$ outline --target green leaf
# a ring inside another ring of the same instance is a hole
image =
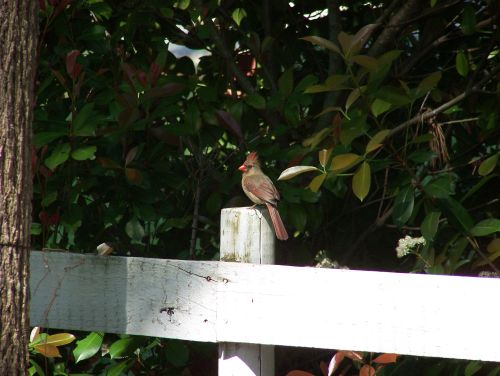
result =
[[[434,237],[437,232],[439,224],[439,220],[441,213],[442,212],[436,211],[430,211],[426,216],[423,221],[421,225],[421,232],[423,237],[427,240],[431,241],[435,238]]]
[[[306,172],[315,171],[320,171],[319,169],[313,166],[294,166],[286,169],[282,172],[277,180],[280,181],[288,180],[296,176]]]
[[[363,87],[353,89],[346,99],[346,103],[345,105],[346,111],[352,106],[361,95],[366,87],[365,86],[361,86]]]
[[[360,201],[363,201],[368,194],[370,189],[371,181],[371,171],[370,166],[365,160],[359,167],[353,177],[352,182],[352,186],[353,192]]]
[[[57,131],[54,131],[50,132],[36,132],[33,139],[34,145],[37,148],[46,145],[53,141],[66,135],[66,133],[65,132]]]
[[[341,154],[334,157],[331,164],[330,169],[331,170],[336,173],[346,170],[352,167],[364,159],[362,157],[356,154],[352,153],[347,153],[345,154]]]
[[[389,110],[392,104],[381,99],[376,98],[373,102],[371,106],[371,110],[374,116],[377,117],[381,114]]]
[[[426,92],[436,87],[438,83],[441,79],[442,75],[441,71],[437,71],[430,74],[423,79],[419,84],[417,88],[419,90],[425,93]]]
[[[351,48],[352,50],[354,40],[352,35],[348,34],[344,32],[340,32],[338,35],[338,40],[344,54],[347,58],[351,53]]]
[[[88,359],[95,355],[101,347],[104,337],[104,333],[100,332],[92,332],[83,339],[77,342],[77,347],[73,350],[73,354],[75,358],[75,362],[77,363],[80,361]]]
[[[78,113],[75,117],[72,122],[72,131],[74,135],[79,136],[93,136],[95,132],[94,115],[95,114],[93,110],[95,102],[91,102],[84,105],[82,109]]]
[[[461,27],[465,35],[470,35],[474,33],[476,28],[476,16],[475,11],[472,5],[468,4],[466,4],[463,10],[463,14],[461,23]]]
[[[464,376],[472,376],[478,372],[482,367],[483,365],[478,361],[470,361],[465,368],[464,372]]]
[[[469,69],[469,65],[467,57],[463,50],[461,50],[457,53],[456,58],[456,69],[459,74],[464,77],[468,76]]]
[[[478,174],[481,176],[486,176],[490,174],[493,171],[497,164],[499,158],[498,153],[494,155],[489,157],[483,161],[480,165],[478,169]]]
[[[55,346],[63,346],[72,342],[75,340],[75,336],[73,334],[67,333],[56,333],[58,334],[49,335],[43,343],[43,344]]]
[[[500,232],[500,219],[492,218],[484,220],[483,220],[478,223],[473,227],[471,228],[470,233],[474,236],[487,236],[492,234],[496,232]]]
[[[351,62],[352,61],[365,68],[369,71],[373,71],[378,68],[378,63],[377,59],[367,55],[356,55],[351,58]]]
[[[414,206],[414,189],[412,186],[408,186],[402,189],[397,195],[394,202],[394,207],[392,215],[394,221],[397,226],[401,226],[405,224],[410,218],[412,214]]]
[[[236,8],[232,13],[232,17],[235,22],[239,27],[241,23],[241,22],[247,15],[245,9],[241,8]]]
[[[109,352],[111,359],[120,358],[130,355],[138,348],[143,341],[142,337],[129,336],[131,337],[122,338],[114,342],[109,348]]]
[[[122,376],[136,361],[136,359],[129,359],[122,362],[120,362],[108,367],[106,370],[105,376]]]
[[[266,102],[264,98],[260,95],[256,93],[248,94],[245,98],[245,102],[252,107],[256,109],[263,110],[266,106]]]
[[[34,236],[39,235],[42,233],[42,226],[41,224],[36,222],[32,222],[31,225],[31,230],[30,234]]]
[[[42,207],[46,207],[50,206],[53,202],[55,202],[58,196],[58,190],[52,190],[54,191],[50,191],[45,194],[42,199],[41,204]]]
[[[188,361],[189,357],[189,350],[185,343],[180,341],[171,340],[167,343],[166,350],[166,358],[173,366],[178,367],[182,367],[186,365]]]
[[[377,98],[397,106],[402,106],[406,105],[411,102],[409,98],[403,90],[395,87],[389,86],[384,86],[378,90],[375,94],[376,98]]]
[[[126,223],[125,227],[125,231],[130,238],[136,241],[140,241],[144,238],[145,234],[145,232],[144,228],[137,218],[135,217],[134,217]]]
[[[424,186],[424,190],[430,197],[437,198],[446,198],[451,195],[455,194],[455,182],[451,175],[447,174],[439,177],[435,179],[430,181],[429,183]]]
[[[69,143],[62,144],[58,144],[53,151],[50,156],[45,159],[45,164],[49,169],[53,171],[58,166],[65,162],[69,157],[70,152],[71,148]]]
[[[85,147],[79,148],[75,150],[71,153],[71,157],[76,160],[80,161],[89,159],[91,160],[95,159],[95,153],[98,147],[94,146],[87,146]]]
[[[489,175],[484,177],[477,183],[471,188],[467,190],[466,194],[462,197],[460,201],[463,202],[469,197],[474,196],[475,193],[491,180],[499,176],[495,174],[491,175]]]
[[[41,376],[45,376],[45,373],[42,367],[32,359],[29,359],[30,363],[32,366],[29,370],[29,375],[31,376],[36,375]]]
[[[378,132],[371,138],[366,147],[365,152],[367,154],[377,149],[382,146],[382,143],[386,137],[390,132],[390,130],[386,129],[385,129]]]
[[[464,231],[468,231],[473,225],[473,220],[469,213],[464,206],[457,201],[450,197],[449,196],[446,200],[442,200],[441,203],[443,209],[446,213],[447,218],[450,224],[459,229]]]
[[[290,68],[285,71],[278,80],[278,88],[280,93],[286,96],[288,96],[292,93],[293,89],[293,70]]]
[[[299,39],[305,40],[311,43],[328,49],[341,55],[342,55],[342,53],[339,47],[334,43],[324,38],[316,36],[306,36]]]
[[[290,204],[288,212],[288,216],[294,227],[299,231],[303,231],[306,225],[307,221],[307,213],[303,205],[301,204]]]

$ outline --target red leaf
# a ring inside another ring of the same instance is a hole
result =
[[[156,84],[161,73],[161,68],[156,62],[152,62],[150,66],[150,71],[149,73],[151,85],[152,87],[156,86]]]
[[[363,356],[362,353],[353,351],[341,351],[344,355],[346,357],[354,361],[356,361],[360,362],[363,360]]]
[[[142,182],[142,175],[140,171],[136,169],[130,168],[126,168],[125,171],[126,176],[129,181],[133,183],[138,184]]]
[[[46,5],[45,0],[39,0],[39,8],[43,11],[47,10],[46,9]]]
[[[48,225],[49,223],[49,214],[45,211],[43,211],[39,213],[39,218],[43,226],[44,225]]]
[[[323,361],[321,361],[319,366],[322,374],[324,376],[328,376],[328,365]]]
[[[232,133],[241,141],[243,137],[240,124],[232,117],[229,113],[222,110],[216,110],[216,116],[219,123],[222,126],[228,130]]]
[[[359,373],[359,376],[375,376],[376,372],[374,368],[371,366],[366,364],[362,366]]]
[[[129,150],[126,156],[125,161],[125,166],[129,166],[127,165],[134,160],[136,156],[138,151],[138,147],[136,146]]]
[[[137,74],[138,79],[142,86],[146,86],[147,84],[147,77],[144,71],[140,70],[139,70]]]
[[[332,358],[329,364],[328,369],[327,376],[331,376],[338,368],[345,356],[345,352],[343,351],[338,351]]]
[[[81,54],[79,50],[71,50],[66,56],[66,69],[69,76],[74,80],[77,78],[81,71],[81,65],[76,62],[77,57]]]
[[[60,219],[60,217],[58,213],[53,213],[48,219],[48,223],[49,225],[53,225],[58,223]]]
[[[384,364],[395,363],[397,359],[400,355],[398,354],[381,354],[372,361],[375,363],[380,364]]]

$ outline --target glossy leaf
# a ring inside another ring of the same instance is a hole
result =
[[[437,211],[430,211],[425,217],[421,225],[421,232],[425,239],[429,241],[433,241],[436,234],[438,229],[440,216],[441,216],[441,212]]]
[[[137,361],[134,359],[129,359],[124,361],[120,362],[108,367],[105,374],[107,376],[122,376],[126,371],[132,367],[132,365]]]
[[[72,125],[72,131],[75,136],[93,136],[95,133],[95,116],[94,109],[94,102],[85,104],[82,108],[77,114],[73,120]]]
[[[411,185],[407,187],[402,189],[397,195],[395,199],[393,211],[392,216],[394,221],[397,226],[402,226],[408,221],[412,214],[414,206],[414,189]]]
[[[144,340],[144,338],[131,336],[129,337],[122,338],[112,343],[109,349],[109,354],[112,359],[124,357],[132,354],[141,344]]]
[[[74,341],[76,337],[72,334],[68,333],[56,333],[58,334],[49,335],[43,343],[54,346],[62,346],[70,343]]]
[[[330,168],[332,171],[337,173],[345,170],[352,167],[358,163],[362,160],[362,157],[356,154],[352,153],[345,153],[347,154],[342,154],[335,156],[332,160],[332,162]]]
[[[430,181],[429,183],[424,186],[424,190],[430,197],[437,198],[446,198],[454,194],[455,186],[454,181],[450,175],[446,174]]]
[[[372,366],[366,364],[361,367],[359,372],[359,376],[374,376],[376,375],[376,371],[375,370]]]
[[[473,222],[472,218],[467,210],[464,206],[457,201],[450,197],[446,198],[448,199],[442,201],[443,210],[446,210],[447,217],[450,223],[457,228],[461,230],[467,231],[473,226]]]
[[[44,356],[48,358],[57,358],[61,357],[60,351],[59,351],[58,347],[53,345],[41,344],[42,345],[38,345],[34,346],[35,350]]]
[[[93,356],[100,350],[104,337],[104,333],[98,332],[92,332],[83,339],[77,342],[77,345],[73,351],[73,354],[75,358],[75,362],[77,363],[83,360],[89,359]]]
[[[358,168],[353,177],[352,182],[352,186],[353,192],[360,201],[363,201],[369,193],[371,182],[371,172],[370,165],[365,160]]]
[[[282,172],[277,180],[280,181],[287,180],[291,179],[296,176],[302,174],[306,172],[316,171],[320,171],[319,169],[313,166],[294,166],[286,169]]]
[[[498,154],[495,154],[482,161],[478,169],[478,174],[481,176],[486,176],[490,174],[495,168],[497,164],[499,156]]]
[[[390,130],[386,129],[378,132],[371,138],[366,147],[365,153],[369,153],[381,147],[382,143],[390,132]]]
[[[327,376],[332,376],[337,369],[344,358],[345,356],[343,351],[337,351],[330,361],[328,367]]]
[[[478,223],[473,227],[470,229],[470,233],[474,236],[487,236],[492,234],[496,232],[500,232],[500,219],[492,218],[484,220],[483,220]]]

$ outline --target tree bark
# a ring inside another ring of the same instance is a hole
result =
[[[31,126],[35,101],[34,88],[34,80],[36,68],[36,51],[38,28],[38,2],[33,0],[0,0],[0,12],[1,16],[0,29],[0,291],[0,370],[2,375],[28,375],[29,357],[28,349],[29,331],[29,254],[31,215],[32,182],[31,165]]]

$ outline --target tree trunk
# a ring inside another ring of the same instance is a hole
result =
[[[38,2],[33,0],[0,0],[0,12],[1,16],[0,29],[0,291],[0,370],[2,375],[26,375],[29,363],[28,349],[29,327],[29,251],[31,214],[32,179],[31,170],[31,126],[33,115],[34,97],[34,80],[36,68],[36,51],[38,27]]]

